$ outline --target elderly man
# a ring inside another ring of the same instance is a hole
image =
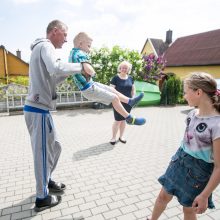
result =
[[[57,164],[61,151],[61,146],[56,136],[56,133],[52,117],[49,111],[54,109],[56,104],[56,85],[67,77],[76,73],[82,72],[88,74],[94,74],[94,70],[89,63],[65,63],[56,58],[55,51],[58,48],[62,48],[62,46],[66,41],[68,27],[64,23],[58,20],[54,20],[48,24],[46,32],[46,38],[37,39],[31,46],[32,53],[30,59],[29,74],[30,80],[29,91],[24,108],[24,114],[27,127],[30,135],[33,154],[36,185],[36,192],[35,211],[38,212],[55,206],[61,202],[61,196],[57,195],[50,195],[48,191],[63,192],[66,187],[63,183],[56,182],[52,180],[51,176]]]

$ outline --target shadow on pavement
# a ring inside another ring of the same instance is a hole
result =
[[[11,214],[12,216],[11,220],[12,219],[14,218],[22,212],[23,212],[27,210],[31,210],[31,216],[28,217],[32,217],[37,215],[37,214],[33,209],[34,205],[33,204],[33,200],[35,199],[35,195],[33,195],[29,197],[20,202],[4,208],[2,210],[1,216],[0,218],[3,219],[9,219],[7,218],[8,216],[6,215]]]
[[[72,218],[62,218],[62,220],[85,220],[85,218],[83,217],[75,217],[77,218],[74,217]],[[56,218],[56,220],[59,220],[59,218]]]
[[[12,215],[11,219],[17,219],[17,215],[18,216],[22,213],[20,212],[24,212],[28,210],[30,210],[31,211],[30,216],[25,216],[29,218],[33,218],[38,215],[41,215],[45,213],[44,211],[40,212],[35,212],[34,209],[34,204],[35,196],[33,193],[33,195],[27,198],[20,202],[4,208],[1,211],[0,219],[8,219],[9,216],[7,215],[11,214]],[[59,218],[63,220],[84,220],[86,219],[82,216],[78,216],[80,217],[66,218],[60,217],[54,219],[60,220],[59,219]],[[56,194],[54,193],[49,193],[54,195]],[[57,193],[56,195],[58,195]],[[19,219],[21,219],[20,217]]]
[[[115,146],[110,144],[109,142],[101,144],[91,147],[90,147],[84,150],[77,151],[77,152],[73,154],[73,161],[77,161],[86,159],[88,157],[101,154],[104,152],[108,151],[113,150],[113,149]]]
[[[112,109],[108,108],[110,109],[99,109],[87,108],[83,109],[85,108],[81,109],[64,109],[52,112],[57,115],[65,115],[69,117],[74,117],[80,115],[92,114],[93,115],[100,115],[106,113],[104,112],[112,111]]]

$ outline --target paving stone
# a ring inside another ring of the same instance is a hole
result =
[[[72,206],[74,207],[65,208],[61,210],[62,215],[67,215],[75,213],[80,212],[80,210],[78,206]]]
[[[117,217],[117,220],[129,220],[127,219],[132,220],[136,220],[136,217],[131,213],[129,214],[128,214]]]
[[[11,220],[15,220],[24,218],[32,216],[31,215],[31,210],[25,210],[27,211],[17,212],[12,214],[11,216]]]
[[[84,204],[79,205],[79,207],[81,211],[94,208],[95,206],[96,208],[96,205],[94,201],[90,201],[92,202],[88,202]]]
[[[2,210],[2,215],[5,215],[13,213],[20,212],[21,210],[21,206],[16,206],[14,207],[10,207]]]
[[[133,204],[131,205],[130,205],[123,207],[120,208],[121,212],[124,214],[130,213],[136,211],[138,208]]]
[[[91,209],[92,214],[95,215],[105,212],[109,211],[109,209],[107,205],[101,205],[103,206],[99,206]]]
[[[108,219],[120,216],[122,215],[121,211],[119,209],[115,209],[107,212],[104,212],[103,215],[105,218],[106,219]]]
[[[93,217],[89,217],[85,220],[105,220],[105,218],[100,214],[101,215],[91,216]]]
[[[50,213],[46,213],[42,215],[42,219],[45,220],[55,219],[62,216],[61,212],[59,211],[53,211],[55,210],[51,211]]]
[[[35,192],[35,183],[32,152],[29,135],[25,124],[23,115],[8,116],[0,117],[0,135],[1,139],[0,148],[1,152],[0,159],[0,220],[14,219],[33,220],[55,219],[60,220],[142,220],[151,215],[153,205],[161,187],[157,180],[160,175],[165,171],[171,157],[177,149],[181,140],[184,130],[186,113],[190,108],[186,106],[178,106],[174,107],[146,107],[133,109],[134,114],[146,117],[148,121],[145,126],[126,126],[125,135],[127,140],[126,144],[118,143],[114,146],[109,144],[113,116],[111,109],[98,110],[90,109],[62,110],[52,113],[62,147],[62,153],[56,170],[53,175],[54,179],[64,182],[68,186],[62,197],[62,203],[52,208],[39,213],[34,212]],[[174,198],[168,205],[160,220],[183,220],[182,208]],[[213,193],[216,209],[207,211],[204,215],[198,215],[198,220],[220,220],[220,186]]]
[[[11,215],[6,215],[1,217],[0,216],[0,220],[11,220]]]

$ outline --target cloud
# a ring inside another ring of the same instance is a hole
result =
[[[48,21],[55,18],[59,19],[66,23],[69,27],[68,36],[68,41],[60,51],[66,57],[68,52],[72,47],[72,39],[78,32],[83,31],[87,32],[93,39],[93,46],[97,48],[104,46],[110,47],[118,45],[124,48],[134,49],[140,52],[147,38],[156,38],[165,40],[167,30],[170,29],[173,31],[173,40],[180,37],[212,30],[219,29],[219,15],[218,10],[220,6],[220,0],[187,0],[183,1],[169,0],[166,1],[162,0],[120,0],[122,1],[114,0],[109,1],[101,0],[10,0],[4,1],[3,8],[6,8],[0,16],[0,21],[1,29],[5,29],[5,37],[1,35],[2,39],[11,44],[9,45],[16,45],[12,36],[10,27],[18,28],[18,22],[22,23],[23,30],[29,30],[33,23],[36,27],[23,38],[23,47],[26,48],[26,42],[31,42],[35,36],[44,32],[44,28]],[[21,9],[15,11],[15,7],[11,7],[11,2],[22,5]],[[26,11],[31,13],[32,16],[27,20],[24,17]],[[14,14],[19,20],[12,19]],[[21,46],[22,37],[19,43]],[[23,55],[27,52],[24,50]],[[32,7],[34,3],[36,7]]]
[[[122,0],[120,1],[116,0],[106,1],[100,0],[96,0],[94,4],[94,8],[97,10],[101,12],[108,11],[120,13],[132,13],[132,14],[140,11],[140,10],[142,11],[148,6],[150,2],[146,4],[146,0],[140,0],[136,1],[132,0]]]
[[[82,6],[83,4],[83,0],[58,0],[64,4],[66,3],[72,6]]]
[[[14,0],[12,1],[16,4],[30,4],[41,1],[42,0]]]

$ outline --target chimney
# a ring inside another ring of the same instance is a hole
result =
[[[21,51],[18,49],[16,52],[17,57],[21,59]]]
[[[165,43],[169,44],[168,45],[172,43],[172,31],[169,29],[166,33],[166,39]]]

